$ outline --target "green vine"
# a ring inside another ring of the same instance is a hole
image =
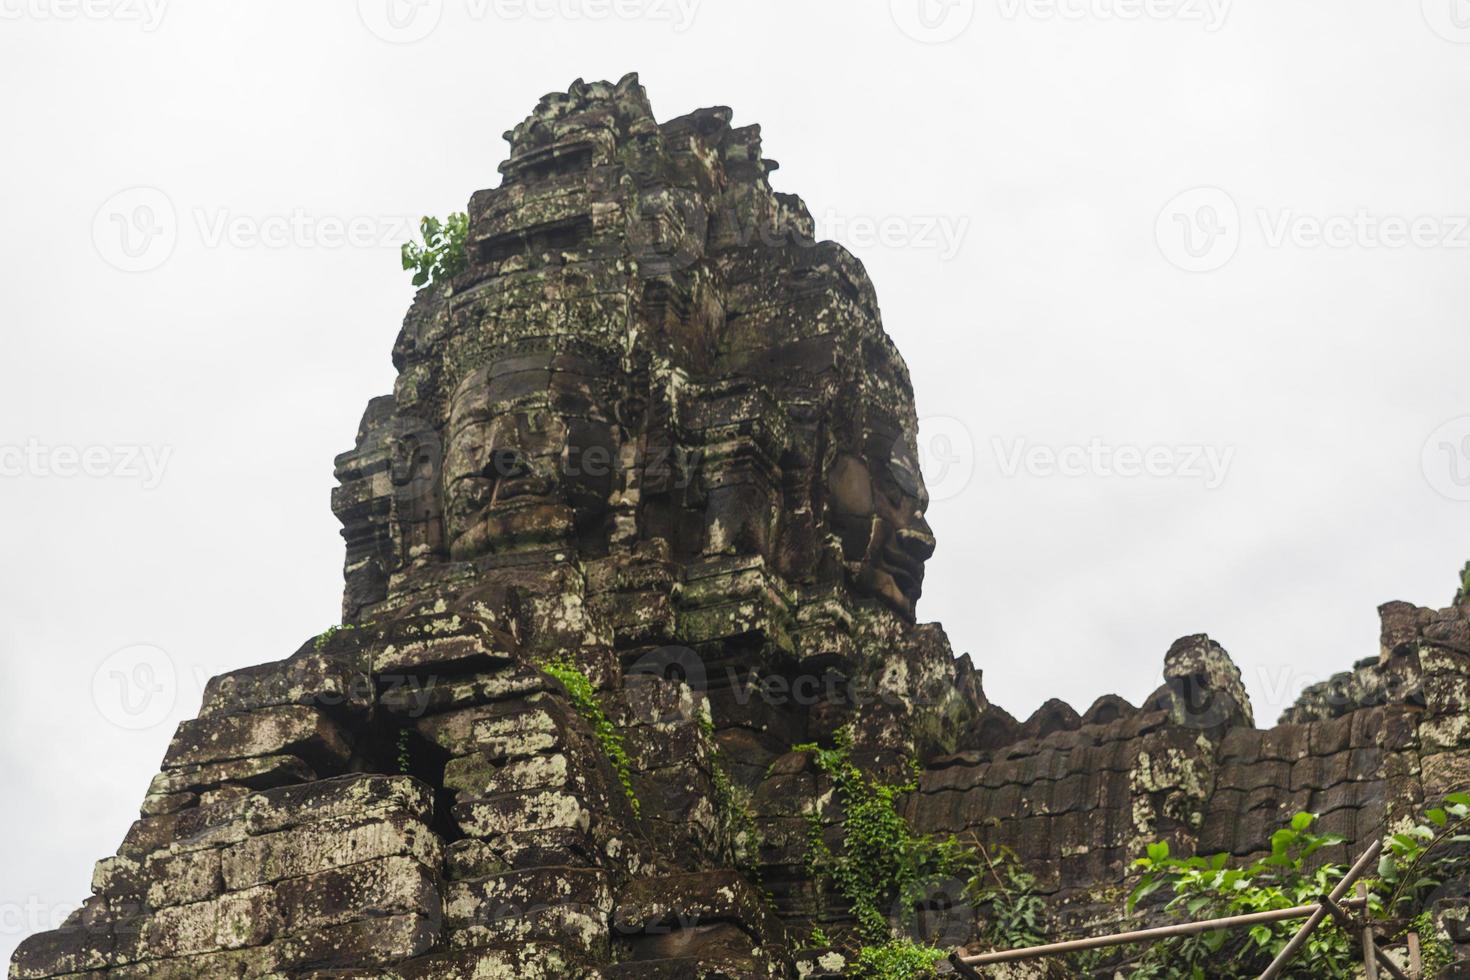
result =
[[[567,662],[547,662],[539,665],[541,670],[562,683],[568,694],[573,706],[592,728],[595,737],[613,766],[635,815],[639,815],[641,808],[632,783],[631,764],[622,736],[607,716],[593,684],[584,672]]]
[[[412,764],[412,756],[409,732],[406,728],[399,731],[397,739],[397,766],[400,773],[406,774],[411,772]]]
[[[845,728],[836,734],[834,748],[826,749],[811,743],[794,746],[792,750],[811,753],[818,768],[831,779],[840,808],[841,848],[835,851],[826,841],[826,810],[819,804],[809,816],[808,869],[820,883],[830,882],[849,903],[862,944],[850,969],[851,975],[892,980],[923,976],[945,953],[907,938],[917,925],[916,906],[925,896],[925,885],[937,878],[971,874],[975,867],[975,856],[953,836],[943,837],[914,833],[897,809],[897,800],[917,787],[916,775],[902,783],[885,783],[865,773],[851,760],[851,735]]]
[[[401,248],[402,269],[415,271],[412,282],[415,287],[450,279],[467,267],[468,216],[461,211],[450,214],[443,222],[436,218],[427,216],[421,219],[420,230],[423,240],[422,244],[412,241],[404,243]]]

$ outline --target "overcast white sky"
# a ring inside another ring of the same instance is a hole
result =
[[[0,734],[0,956],[86,895],[92,861],[116,849],[178,720],[194,715],[204,679],[223,670],[285,656],[337,618],[342,547],[328,505],[332,455],[350,446],[365,401],[391,387],[389,350],[412,290],[396,259],[406,217],[462,209],[473,190],[495,184],[505,131],[545,92],[638,69],[661,119],[717,103],[762,126],[777,188],[802,194],[822,228],[864,259],[917,390],[938,541],[920,609],[983,669],[989,695],[1021,718],[1052,695],[1082,707],[1111,691],[1137,702],[1157,686],[1163,653],[1177,635],[1208,630],[1242,667],[1260,721],[1270,723],[1301,687],[1376,652],[1376,604],[1397,598],[1444,606],[1470,550],[1470,330],[1470,3],[1458,0],[932,0],[590,0],[345,0],[214,4],[135,0],[0,0],[3,158],[0,318],[5,354],[0,399]],[[1147,452],[1154,475],[1121,474]],[[62,476],[85,450],[91,475]]]

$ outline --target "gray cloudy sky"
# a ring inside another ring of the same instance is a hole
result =
[[[413,216],[461,209],[474,189],[495,184],[505,131],[546,91],[638,69],[661,119],[717,103],[762,126],[777,188],[802,194],[822,228],[864,259],[916,385],[939,543],[920,608],[983,668],[990,697],[1022,717],[1053,695],[1082,708],[1107,691],[1138,701],[1157,685],[1163,652],[1177,635],[1209,630],[1242,666],[1260,721],[1271,722],[1299,688],[1376,651],[1376,604],[1396,597],[1443,606],[1467,557],[1470,486],[1470,182],[1470,4],[1463,0],[628,0],[261,0],[233,5],[163,0],[0,0],[5,237],[0,242],[5,382],[0,388],[0,718],[4,800],[0,805],[0,955],[85,896],[92,862],[116,849],[177,721],[192,715],[209,675],[285,655],[336,619],[341,545],[328,506],[332,456],[350,445],[364,402],[390,387],[389,349],[412,290],[395,254]]]

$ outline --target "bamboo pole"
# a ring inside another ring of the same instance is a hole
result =
[[[1362,928],[1361,937],[1364,959],[1365,980],[1378,980],[1377,950],[1371,925],[1365,921]],[[1357,896],[1366,902],[1367,892],[1365,883],[1358,881],[1356,891]]]
[[[958,958],[967,966],[985,965],[1029,959],[1118,945],[1126,945],[1160,939],[1184,936],[1306,917],[1321,909],[1316,905],[1302,905],[1287,908],[1173,925],[1061,942],[1032,947],[979,954]],[[1355,898],[1342,903],[1346,907],[1358,908],[1360,904]]]
[[[1319,906],[1260,976],[1258,980],[1273,980],[1280,975],[1285,966],[1305,943],[1310,934],[1317,928],[1328,914],[1327,908]],[[1341,905],[1343,897],[1359,878],[1377,858],[1382,849],[1382,840],[1373,843],[1359,858],[1329,895],[1330,900]]]

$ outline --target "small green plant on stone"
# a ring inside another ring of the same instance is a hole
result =
[[[1470,562],[1467,562],[1461,574],[1461,582],[1454,601],[1456,605],[1465,601],[1467,597],[1470,597]]]
[[[313,649],[317,651],[323,650],[333,637],[341,633],[370,628],[375,624],[370,621],[356,624],[351,623],[334,625],[329,627],[315,638],[313,642]]]
[[[420,231],[424,242],[405,242],[401,248],[401,261],[403,269],[415,271],[412,282],[415,287],[446,280],[463,271],[467,264],[468,216],[461,211],[450,214],[444,221],[428,216],[421,218]]]
[[[397,739],[397,766],[400,773],[406,774],[411,772],[412,764],[412,758],[409,729],[400,729]]]
[[[613,767],[636,816],[640,813],[640,804],[633,787],[631,775],[631,763],[622,736],[607,716],[593,684],[586,674],[574,666],[564,662],[550,662],[539,665],[541,670],[562,683],[568,694],[573,706],[592,728],[593,733]]]
[[[891,939],[880,945],[863,947],[848,967],[847,975],[865,980],[914,980],[918,978],[937,976],[932,968],[948,955],[940,950],[918,944],[909,939]]]
[[[879,948],[903,961],[909,947],[893,944],[916,925],[916,909],[929,883],[945,877],[969,877],[975,869],[975,857],[953,836],[943,837],[914,833],[896,807],[899,798],[917,788],[917,776],[903,783],[884,783],[853,764],[851,732],[838,731],[833,748],[823,749],[813,743],[794,746],[794,751],[811,753],[818,768],[830,778],[841,808],[842,847],[835,851],[826,841],[825,811],[818,807],[808,816],[807,865],[820,882],[831,882],[850,906],[864,950]],[[889,921],[888,909],[897,912],[897,921]]]

